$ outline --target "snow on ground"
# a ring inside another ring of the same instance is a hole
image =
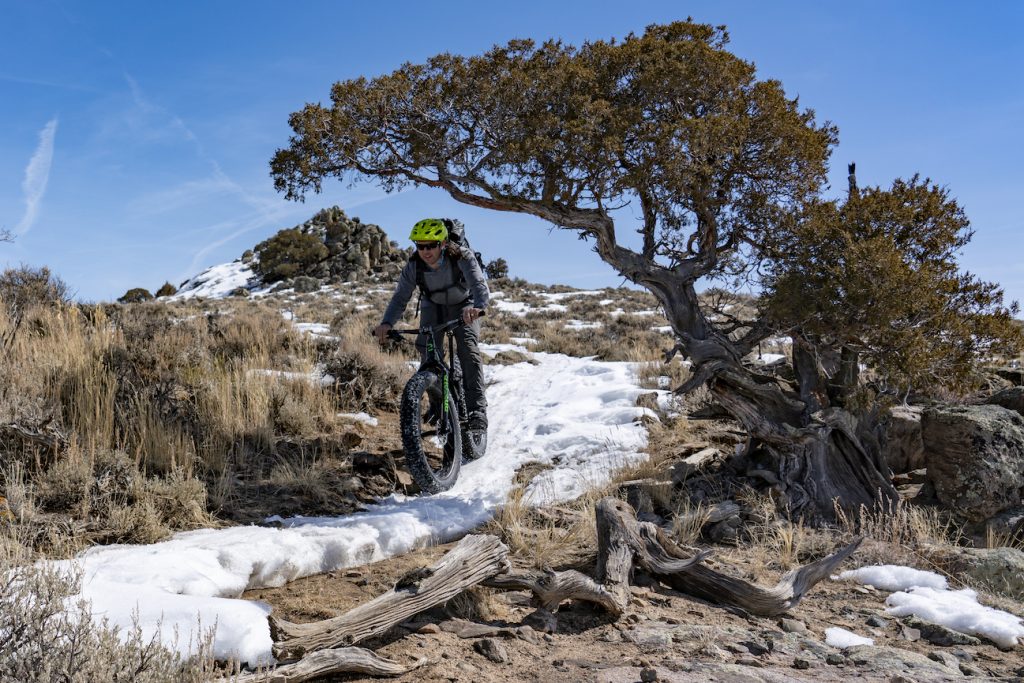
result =
[[[497,310],[521,317],[531,313],[544,312],[564,312],[568,310],[565,305],[554,303],[549,303],[540,307],[534,307],[523,302],[507,301],[503,298],[495,299],[493,296],[489,305]]]
[[[240,287],[247,288],[251,280],[255,282],[255,274],[249,265],[236,261],[211,267],[183,283],[176,294],[169,298],[173,300],[182,300],[196,297],[213,298],[220,298],[228,296],[232,291]]]
[[[378,419],[364,412],[360,412],[358,413],[338,413],[337,417],[355,422],[360,422],[372,426],[378,426]]]
[[[204,630],[216,623],[214,654],[219,658],[235,657],[250,664],[270,660],[271,645],[266,606],[237,598],[245,589],[281,585],[304,576],[381,560],[425,545],[453,540],[490,519],[509,494],[515,473],[525,463],[536,462],[553,466],[532,482],[525,495],[533,504],[570,498],[607,481],[614,469],[641,460],[647,432],[634,420],[646,411],[633,405],[639,393],[630,363],[607,363],[555,354],[535,353],[539,365],[486,366],[490,418],[488,455],[465,466],[454,489],[434,496],[409,497],[395,494],[364,512],[346,516],[281,520],[281,528],[251,526],[180,533],[167,541],[151,545],[95,547],[64,566],[77,565],[83,573],[83,596],[91,601],[95,617],[127,629],[136,611],[145,637],[150,637],[161,623],[161,639],[184,653],[195,638],[198,618]],[[483,351],[492,354],[515,345],[483,345]]]
[[[573,291],[557,293],[539,292],[533,292],[536,294],[543,297],[552,303],[578,297],[601,295],[605,293],[604,290],[575,290]]]
[[[851,580],[894,592],[886,599],[888,613],[895,616],[914,615],[922,619],[967,634],[984,636],[1004,648],[1014,648],[1024,636],[1024,620],[1010,613],[979,604],[976,592],[969,589],[949,590],[945,578],[935,573],[891,565],[877,565],[843,572],[836,577],[840,580]]]
[[[594,329],[602,327],[602,323],[598,322],[586,321],[571,319],[566,321],[563,327],[566,329]]]
[[[864,637],[842,628],[836,627],[832,627],[825,630],[825,641],[827,645],[843,649],[860,645],[873,645],[874,641],[870,638]]]

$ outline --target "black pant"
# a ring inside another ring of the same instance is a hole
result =
[[[481,324],[479,319],[469,325],[461,324],[454,328],[456,352],[462,371],[462,383],[465,394],[468,413],[466,417],[473,428],[487,428],[487,403],[485,393],[481,354],[479,348],[479,339]],[[420,317],[421,326],[442,324],[454,319],[461,319],[463,310],[471,306],[469,302],[454,306],[445,306],[426,301],[421,306]],[[427,337],[424,333],[417,336],[416,345],[420,351],[423,362],[427,359]],[[444,335],[435,335],[434,343],[443,355],[447,350],[442,347]]]

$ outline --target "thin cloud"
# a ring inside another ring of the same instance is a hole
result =
[[[39,135],[39,143],[25,170],[25,176],[22,186],[26,206],[24,215],[15,230],[16,235],[24,235],[34,224],[47,186],[53,158],[55,136],[58,124],[58,119],[54,118],[46,124]]]

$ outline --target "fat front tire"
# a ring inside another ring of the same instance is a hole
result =
[[[432,371],[419,371],[406,384],[401,401],[400,418],[403,445],[408,471],[423,492],[435,493],[449,489],[457,480],[461,464],[462,440],[457,407],[455,397],[449,392],[447,412],[439,410],[443,392],[439,376]]]

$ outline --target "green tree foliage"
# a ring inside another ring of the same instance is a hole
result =
[[[329,251],[320,238],[314,235],[303,233],[298,227],[279,231],[276,235],[257,245],[255,250],[259,260],[255,264],[255,270],[265,282],[273,282],[293,277],[304,273],[310,267],[327,258]]]
[[[158,298],[169,296],[172,296],[177,293],[177,289],[174,285],[169,282],[165,282],[157,291],[154,295]]]
[[[152,294],[145,288],[133,288],[129,290],[121,297],[117,301],[121,303],[139,303],[153,300],[154,298]]]
[[[508,277],[508,265],[505,259],[499,257],[487,263],[485,267],[485,271],[488,278],[493,279],[502,279]]]
[[[958,270],[955,258],[971,237],[968,218],[947,190],[915,176],[908,180],[896,180],[890,188],[853,189],[845,202],[820,202],[809,207],[805,220],[798,222],[778,243],[762,303],[775,328],[804,336],[820,349],[846,349],[857,354],[861,362],[874,369],[882,384],[902,393],[912,388],[967,388],[976,359],[1012,354],[1024,339],[1012,317],[1018,310],[1016,303],[1004,308],[1001,289]]]

